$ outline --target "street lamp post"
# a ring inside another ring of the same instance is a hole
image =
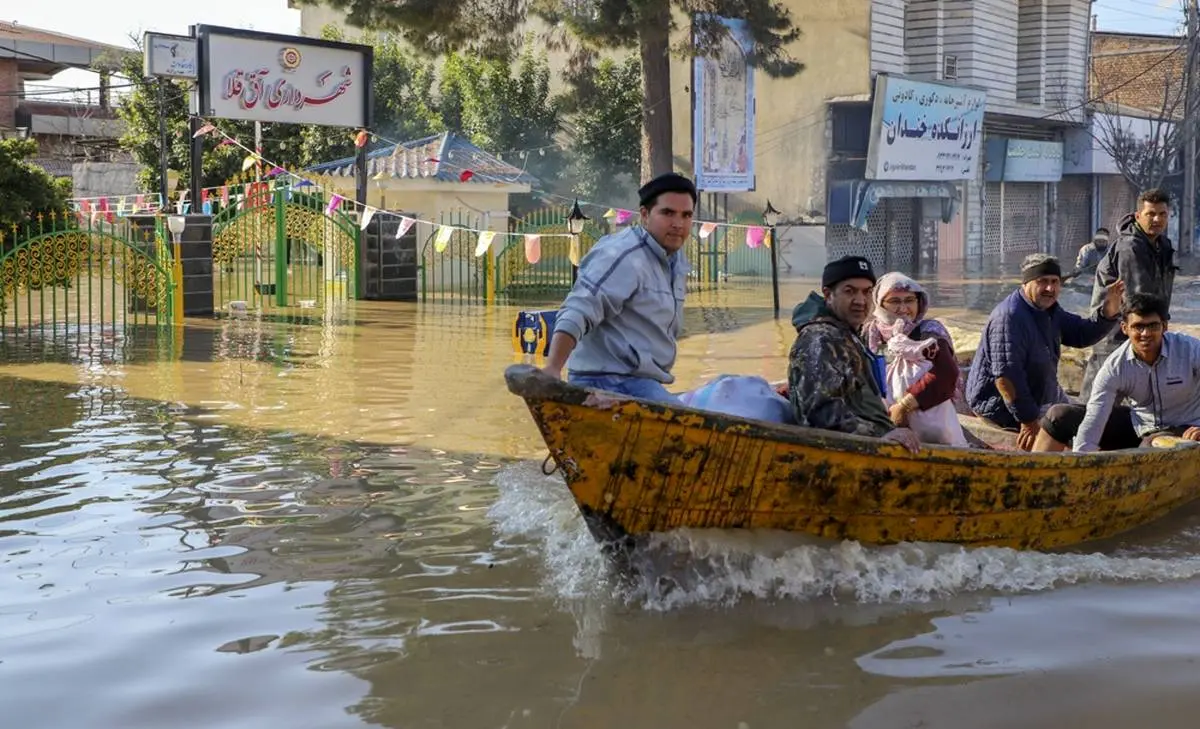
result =
[[[584,225],[590,218],[584,215],[576,198],[573,208],[567,219],[567,227],[571,236],[569,256],[572,264],[572,287],[576,281],[578,273],[578,261],[581,255],[580,242],[580,236],[583,231]]]
[[[768,226],[770,238],[770,258],[773,296],[774,316],[777,320],[780,313],[780,298],[778,276],[777,248],[778,244],[776,233],[776,227],[781,211],[775,210],[768,199],[763,215],[764,223]]]
[[[174,281],[174,290],[172,300],[172,317],[174,325],[183,325],[183,274],[181,256],[181,237],[186,225],[186,218],[181,215],[167,217],[167,225],[173,239],[173,263],[172,274]]]

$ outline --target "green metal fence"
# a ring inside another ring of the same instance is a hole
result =
[[[718,226],[707,239],[699,239],[699,226],[697,226],[685,249],[689,261],[693,269],[690,289],[695,290],[711,289],[729,283],[761,284],[771,282],[771,248],[766,244],[753,249],[746,244],[746,228]],[[746,213],[728,222],[738,225],[762,225],[761,214]]]
[[[339,209],[329,210],[327,195],[314,187],[294,187],[281,181],[242,184],[230,187],[226,198],[214,202],[213,244],[214,284],[214,306],[219,312],[240,301],[248,309],[287,308],[322,308],[356,297],[359,228],[354,219]]]
[[[506,246],[498,255],[496,269],[496,294],[515,301],[531,301],[561,299],[571,289],[573,268],[570,256],[571,240],[564,235],[568,233],[566,221],[570,208],[564,206],[541,208],[524,217],[510,222],[510,232],[523,235],[537,234],[544,237],[538,241],[540,255],[536,263],[530,263],[526,254],[526,243],[524,237],[509,237]],[[579,240],[580,258],[607,232],[606,222],[586,221]]]
[[[39,337],[78,336],[83,330],[107,332],[154,328],[171,325],[174,285],[171,274],[172,258],[163,233],[162,219],[140,218],[141,226],[130,219],[112,217],[108,214],[76,215],[65,212],[49,214],[0,232],[0,340],[22,335]]]
[[[488,296],[488,277],[490,273],[490,255],[476,256],[475,251],[478,241],[479,231],[486,227],[481,216],[462,210],[442,212],[438,226],[420,225],[418,229],[421,243],[420,269],[419,274],[422,300],[433,298],[454,299],[469,303],[486,301]],[[438,235],[444,226],[454,228],[448,240],[440,241]]]

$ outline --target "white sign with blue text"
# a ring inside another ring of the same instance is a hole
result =
[[[918,181],[955,181],[975,178],[983,148],[983,122],[987,97],[984,91],[942,84],[907,80],[881,74],[877,76],[866,172],[866,179]]]

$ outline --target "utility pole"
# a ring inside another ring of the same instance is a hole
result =
[[[1193,255],[1196,251],[1195,237],[1197,140],[1197,125],[1200,121],[1197,112],[1198,98],[1196,86],[1197,66],[1197,54],[1200,48],[1197,35],[1200,24],[1200,10],[1198,10],[1198,0],[1187,0],[1187,49],[1185,73],[1185,113],[1182,121],[1187,138],[1185,143],[1184,170],[1184,189],[1180,220],[1181,228],[1180,235],[1182,248],[1185,255]]]

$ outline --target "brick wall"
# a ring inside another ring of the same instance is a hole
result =
[[[18,74],[18,65],[16,59],[0,59],[0,128],[15,128],[15,113],[19,100],[17,95],[21,90],[21,84]]]
[[[1182,48],[1183,38],[1094,32],[1092,36],[1092,65],[1089,87],[1089,97],[1107,104],[1145,111],[1157,116],[1182,112],[1183,75],[1186,58],[1186,49]]]

